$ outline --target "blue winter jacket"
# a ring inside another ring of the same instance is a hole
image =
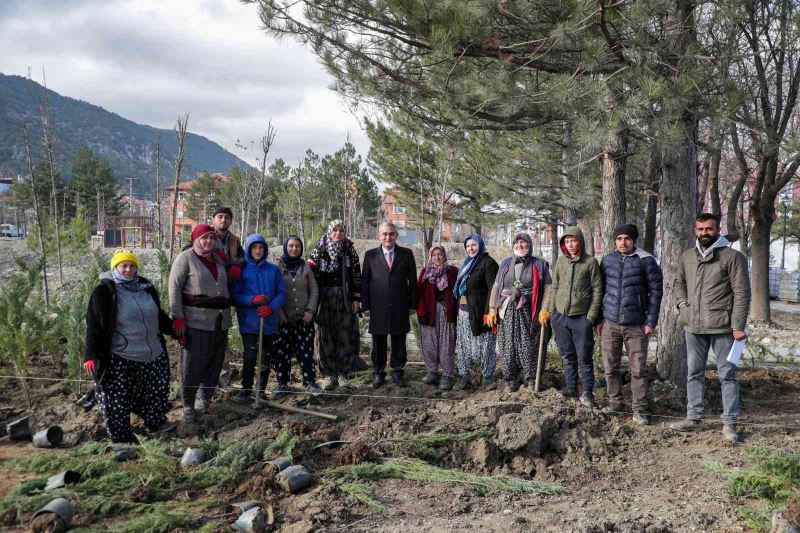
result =
[[[661,270],[654,257],[645,251],[636,247],[631,255],[624,256],[616,250],[602,259],[601,266],[605,290],[602,305],[603,318],[621,325],[644,325],[656,328],[663,290],[663,279]]]
[[[236,307],[240,333],[259,333],[259,317],[257,313],[257,306],[252,303],[252,297],[263,293],[268,299],[268,304],[274,312],[264,320],[264,334],[271,334],[277,332],[279,325],[279,312],[286,300],[286,293],[280,269],[267,260],[269,248],[264,237],[259,234],[253,234],[247,238],[244,253],[245,261],[240,278],[233,284],[230,291],[233,301]],[[251,257],[250,252],[251,246],[255,243],[262,243],[265,248],[265,254],[258,263]]]

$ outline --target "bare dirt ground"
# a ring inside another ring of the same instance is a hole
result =
[[[742,412],[740,425],[741,445],[731,448],[720,439],[720,389],[714,369],[707,371],[706,429],[690,436],[668,430],[667,424],[685,413],[685,393],[655,378],[650,381],[650,408],[654,424],[646,428],[633,425],[629,414],[611,418],[561,398],[557,391],[562,379],[557,358],[552,356],[544,381],[553,387],[537,395],[526,389],[511,394],[502,383],[497,391],[440,392],[420,382],[425,367],[412,363],[408,368],[409,387],[402,389],[391,385],[374,392],[366,374],[355,377],[352,387],[318,399],[295,393],[280,402],[337,415],[336,422],[281,411],[238,406],[226,399],[231,389],[220,391],[212,408],[193,425],[181,422],[171,441],[185,445],[206,441],[237,442],[287,431],[302,438],[293,453],[294,462],[305,466],[313,476],[311,488],[295,496],[277,489],[266,471],[249,473],[243,482],[220,493],[226,503],[254,499],[274,506],[277,530],[295,533],[310,531],[500,531],[630,532],[749,531],[738,510],[743,501],[730,493],[723,477],[706,466],[714,462],[731,468],[750,464],[743,451],[760,446],[795,452],[800,449],[800,375],[795,371],[745,366],[740,371]],[[378,462],[405,455],[392,444],[412,436],[470,432],[488,426],[492,434],[442,446],[424,460],[433,465],[481,475],[506,476],[559,484],[566,490],[558,495],[486,493],[464,483],[378,479],[363,480],[386,510],[384,514],[353,500],[334,484],[322,480],[327,471],[340,465]],[[19,415],[30,414],[34,431],[57,422],[65,431],[65,447],[104,438],[98,409],[87,412],[75,404],[75,384],[32,381],[34,405],[28,408],[15,380],[0,379],[0,437],[5,433],[5,424]],[[36,449],[29,443],[11,443],[4,437],[0,441],[0,461],[42,453],[62,453]],[[0,468],[0,499],[30,477],[2,464]],[[776,313],[774,330],[795,338],[800,322],[794,314]],[[52,377],[54,368],[46,357],[37,361],[33,376]],[[80,524],[105,529],[125,523],[125,515],[99,524]],[[175,400],[169,418],[180,422],[180,404]],[[19,522],[5,523],[5,531],[25,530]],[[223,516],[224,508],[203,510],[205,516]],[[605,389],[599,388],[596,395],[600,406],[606,405]],[[173,366],[177,364],[177,346],[169,342]],[[235,364],[225,383],[238,383]],[[334,440],[345,442],[314,447]]]

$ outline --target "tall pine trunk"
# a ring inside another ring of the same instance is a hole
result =
[[[620,124],[612,142],[606,149],[601,159],[602,167],[602,198],[603,208],[601,220],[601,236],[603,247],[603,256],[614,250],[614,244],[613,231],[616,226],[625,222],[626,199],[625,192],[625,181],[629,131],[624,124]]]

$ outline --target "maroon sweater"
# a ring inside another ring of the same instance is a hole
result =
[[[418,294],[417,313],[418,317],[428,317],[428,326],[435,326],[436,316],[436,299],[437,287],[428,280],[423,280],[425,269],[424,267],[418,276]],[[452,289],[455,285],[458,271],[453,265],[446,266],[446,273],[448,281],[448,285],[443,292],[444,296],[443,302],[445,309],[448,322],[456,322],[458,309],[458,305],[453,293]]]

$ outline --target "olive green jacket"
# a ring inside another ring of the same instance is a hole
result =
[[[734,330],[744,330],[749,310],[750,300],[750,285],[747,262],[743,254],[729,247],[729,242],[722,236],[702,254],[698,246],[683,252],[674,287],[674,292],[681,321],[686,332],[697,334],[715,334],[728,333]]]
[[[559,256],[555,266],[551,273],[552,281],[547,309],[551,312],[557,312],[566,316],[574,316],[585,315],[592,324],[596,323],[600,315],[603,293],[602,277],[600,265],[594,257],[586,253],[585,242],[582,231],[577,226],[567,227],[559,242],[564,255]],[[564,241],[567,236],[573,236],[578,238],[581,248],[581,254],[576,257],[571,257],[567,254]]]

